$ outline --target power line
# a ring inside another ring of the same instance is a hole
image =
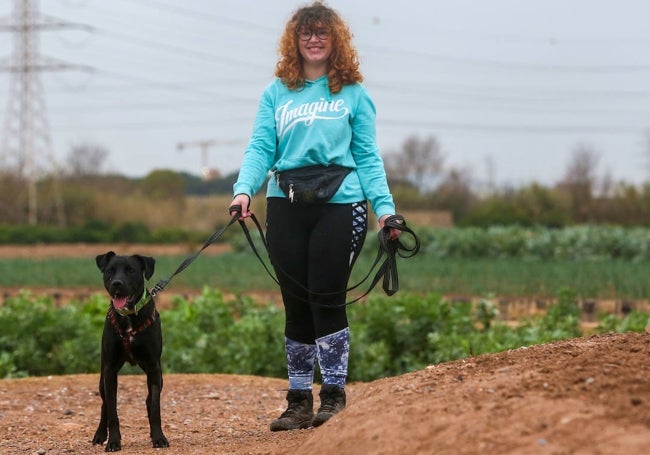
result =
[[[650,42],[650,37],[646,36],[613,37],[611,36],[604,37],[590,36],[576,36],[546,35],[548,36],[536,35],[506,34],[500,33],[479,33],[473,30],[448,30],[436,29],[429,32],[433,35],[447,39],[453,38],[454,40],[488,42],[500,44],[504,43],[509,44],[532,44],[546,46],[579,46],[600,47],[609,45],[612,46],[625,46],[636,45],[647,46]]]
[[[196,58],[202,61],[208,60],[216,63],[232,65],[232,64],[250,67],[256,69],[261,69],[268,70],[266,65],[257,64],[253,61],[222,56],[219,56],[206,52],[158,42],[148,39],[139,37],[136,35],[128,33],[121,33],[98,27],[94,27],[93,31],[99,34],[126,42],[130,45],[136,43],[147,47],[170,52],[187,57],[191,57]]]
[[[377,121],[386,127],[395,126],[402,126],[425,127],[435,129],[445,129],[471,131],[485,132],[489,133],[500,132],[505,132],[529,134],[574,134],[578,133],[601,134],[619,134],[624,135],[639,134],[643,134],[644,128],[641,127],[637,128],[626,126],[595,126],[536,124],[520,125],[488,123],[473,123],[451,122],[425,121],[406,121],[399,119],[378,118]]]
[[[423,94],[447,95],[466,97],[490,99],[500,101],[520,101],[524,102],[539,101],[547,102],[566,101],[570,99],[592,100],[596,98],[635,100],[650,97],[650,89],[642,89],[638,90],[626,89],[615,90],[611,89],[602,90],[590,89],[555,89],[543,87],[521,87],[511,86],[507,87],[499,86],[439,83],[431,82],[427,85],[421,84],[406,86],[401,85],[394,81],[386,82],[378,81],[367,84],[382,90],[395,92],[401,95],[409,93],[421,98]]]
[[[468,58],[398,49],[386,47],[371,46],[364,46],[364,49],[384,55],[395,55],[401,57],[411,57],[460,65],[503,70],[531,71],[547,73],[578,73],[601,74],[624,73],[633,73],[646,72],[650,71],[650,64],[641,64],[635,63],[631,64],[605,65],[581,65],[549,64],[524,62],[492,60]]]
[[[224,23],[240,29],[243,27],[258,31],[262,33],[266,33],[275,31],[275,28],[266,25],[228,17],[209,13],[202,11],[197,11],[182,7],[175,6],[167,4],[154,0],[139,0],[139,3],[143,4],[147,4],[153,8],[165,10],[171,12],[188,17],[205,21]]]
[[[115,79],[146,84],[148,88],[154,88],[174,91],[184,93],[190,93],[202,96],[207,96],[224,100],[239,101],[245,100],[243,97],[234,95],[227,93],[218,93],[211,90],[207,90],[193,86],[188,89],[186,85],[179,83],[173,83],[156,81],[146,78],[134,76],[133,75],[106,71],[99,71],[98,73]]]
[[[94,125],[90,124],[84,125],[84,130],[130,130],[157,129],[162,128],[166,131],[173,127],[179,127],[203,125],[213,126],[215,123],[215,118],[206,118],[198,120],[182,121],[182,126],[178,120],[158,121],[152,120],[132,121],[120,123],[103,123],[100,125]],[[240,124],[243,122],[249,123],[253,120],[243,117],[229,117],[222,119],[217,119],[222,123],[235,123]],[[60,125],[56,126],[56,130],[78,130],[79,124],[70,125]]]

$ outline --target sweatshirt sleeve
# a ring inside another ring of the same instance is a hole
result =
[[[379,152],[376,140],[376,114],[375,107],[367,91],[362,86],[359,91],[356,109],[351,119],[352,132],[351,151],[357,167],[357,171],[361,185],[367,198],[370,202],[373,211],[378,219],[385,215],[395,214],[395,205],[389,189],[383,161]]]
[[[276,132],[274,116],[274,106],[271,85],[263,93],[260,100],[251,138],[245,151],[237,180],[233,186],[234,195],[243,193],[251,196],[255,194],[263,184],[274,161],[277,149]]]

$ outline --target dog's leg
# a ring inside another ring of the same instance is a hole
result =
[[[159,361],[145,369],[147,376],[148,395],[146,400],[146,404],[150,428],[150,434],[154,448],[162,448],[169,447],[169,443],[162,431],[161,422],[160,398],[163,385],[162,369]]]
[[[118,369],[114,369],[110,366],[101,371],[104,379],[103,384],[105,396],[106,416],[108,431],[108,441],[105,450],[107,452],[121,451],[121,437],[118,414],[117,413],[117,387],[118,383],[117,378]]]
[[[99,390],[102,401],[100,421],[97,429],[92,441],[93,445],[99,444],[100,445],[106,441],[108,433],[107,422],[107,413],[106,402],[103,373],[100,373]]]

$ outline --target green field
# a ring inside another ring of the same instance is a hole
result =
[[[634,304],[629,313],[610,309],[583,310],[586,300],[646,300],[650,294],[647,283],[650,260],[597,259],[465,258],[440,258],[427,251],[409,259],[398,259],[401,292],[388,298],[378,288],[361,304],[350,305],[348,315],[355,338],[349,375],[353,381],[367,381],[415,370],[449,360],[596,333],[642,331],[648,327],[648,311]],[[263,303],[254,298],[253,292],[277,291],[277,286],[249,249],[217,255],[202,255],[165,288],[166,297],[172,297],[172,305],[160,309],[165,328],[164,371],[180,373],[230,373],[281,377],[285,376],[282,336],[284,313],[272,298]],[[105,318],[107,301],[94,257],[48,259],[0,259],[0,288],[29,289],[45,288],[98,290],[65,302],[32,293],[4,292],[0,306],[0,378],[97,372],[101,333]],[[148,286],[170,276],[187,256],[157,256],[156,271]],[[367,274],[374,257],[371,248],[360,257],[350,284],[356,283]],[[502,304],[517,300],[545,300],[544,311],[525,312],[514,301],[512,312]],[[348,297],[348,301],[367,288],[367,283]]]
[[[555,297],[560,289],[570,288],[580,297],[607,299],[644,299],[650,297],[650,261],[604,260],[529,260],[518,258],[478,259],[458,258],[441,259],[421,254],[412,259],[398,259],[400,291],[418,293],[439,293],[445,295],[468,295],[477,296],[492,295],[516,297]],[[277,286],[267,274],[254,255],[248,251],[201,256],[187,269],[172,280],[165,292],[173,293],[177,290],[199,290],[206,286],[232,292],[261,291],[277,291]],[[0,287],[25,288],[50,287],[68,288],[72,287],[101,288],[101,277],[92,258],[38,259],[5,259],[0,259]],[[149,285],[172,274],[185,257],[181,256],[157,257],[156,271]],[[368,271],[375,256],[363,255],[356,265],[351,284],[358,282]]]

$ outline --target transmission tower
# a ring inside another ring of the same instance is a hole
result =
[[[89,67],[74,65],[39,54],[39,31],[44,30],[54,30],[70,28],[78,28],[90,30],[88,26],[66,22],[54,17],[39,13],[39,0],[13,0],[12,16],[0,19],[0,32],[9,32],[13,34],[13,48],[10,60],[0,60],[0,71],[10,73],[9,95],[6,108],[0,154],[0,166],[12,168],[27,181],[28,221],[30,225],[37,225],[37,171],[43,160],[53,160],[53,152],[43,86],[39,74],[44,71],[79,70],[88,71]],[[59,223],[64,223],[62,205],[57,203]]]

